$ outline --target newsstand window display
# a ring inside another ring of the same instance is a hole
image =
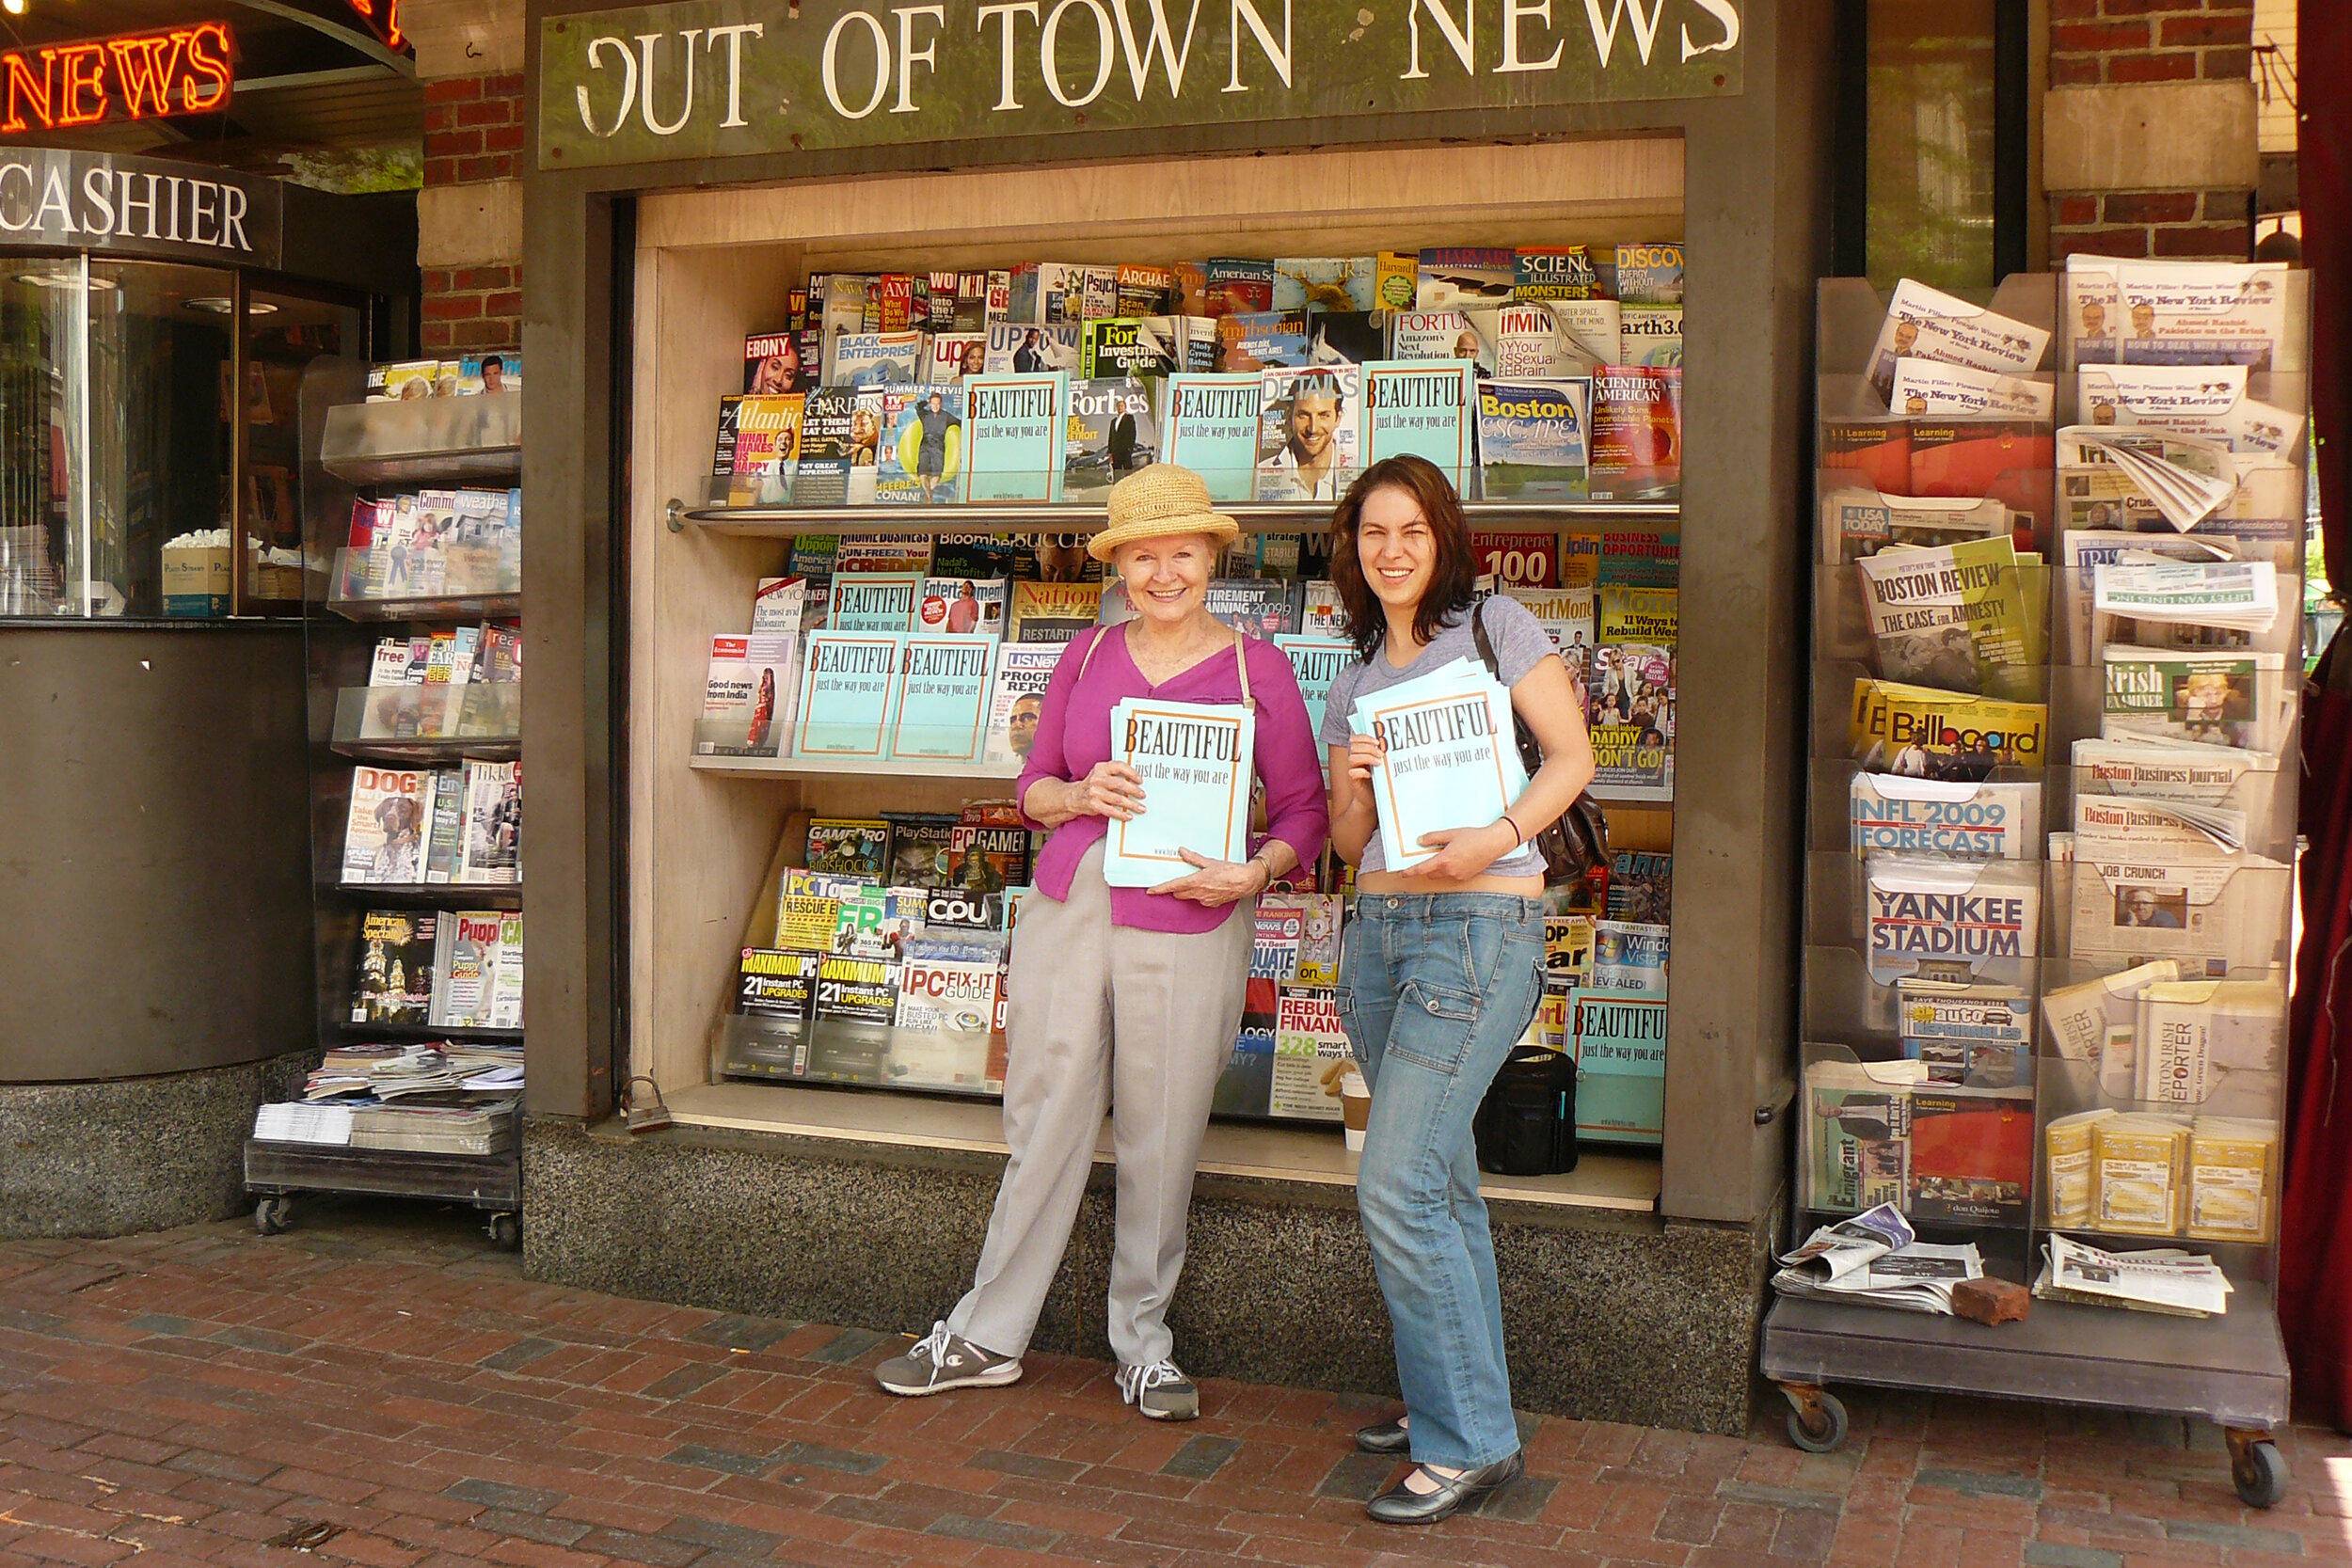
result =
[[[1459,48],[1393,14],[1336,27],[1311,4],[1205,11],[1182,87],[1117,63],[1092,101],[1066,25],[1058,96],[1033,70],[1038,38],[1022,26],[1007,95],[989,25],[951,13],[932,61],[900,71],[866,117],[871,32],[841,0],[793,8],[703,12],[533,10],[534,160],[525,189],[541,428],[524,481],[583,524],[572,545],[525,562],[552,659],[583,661],[586,687],[539,686],[527,698],[542,799],[533,862],[591,895],[533,930],[538,1041],[531,1075],[535,1138],[569,1149],[564,1119],[665,1101],[674,1125],[778,1134],[739,1148],[787,1164],[811,1147],[900,1147],[876,1180],[925,1189],[956,1151],[1002,1151],[987,1043],[930,1029],[911,1045],[882,979],[784,939],[890,944],[895,835],[954,885],[925,891],[918,958],[980,969],[937,979],[972,1027],[1018,863],[965,852],[1001,834],[1027,708],[997,684],[1104,614],[1082,560],[1111,480],[1147,446],[1207,477],[1244,535],[1220,570],[1228,614],[1260,604],[1273,635],[1309,640],[1329,507],[1366,455],[1376,364],[1396,363],[1401,385],[1537,385],[1495,418],[1581,425],[1582,453],[1530,452],[1514,475],[1455,450],[1486,566],[1575,637],[1648,650],[1629,659],[1585,655],[1585,689],[1621,738],[1600,787],[1627,872],[1617,911],[1597,886],[1554,956],[1614,1006],[1590,1008],[1579,1109],[1593,1122],[1576,1172],[1509,1182],[1514,1199],[1614,1211],[1570,1226],[1638,1225],[1664,1267],[1710,1247],[1749,1259],[1716,1275],[1737,1299],[1786,1175],[1780,1116],[1794,1089],[1787,908],[1795,870],[1771,830],[1792,807],[1802,337],[1772,323],[1789,277],[1820,271],[1832,34],[1807,11],[1670,0],[1648,46],[1588,37],[1582,16],[1516,24],[1531,69],[1501,73],[1491,17]],[[1320,866],[1286,929],[1268,925],[1261,1015],[1203,1152],[1203,1174],[1276,1179],[1251,1191],[1281,1208],[1354,1179],[1320,1079],[1332,1040],[1315,975],[1338,881]],[[915,710],[842,699],[932,632],[993,645],[983,689],[959,648],[930,652]],[[1682,483],[1595,496],[1607,412],[1641,409],[1645,452]],[[882,861],[846,936],[823,863]],[[795,1027],[828,983],[857,980],[868,1017]],[[1710,984],[1659,996],[1663,957],[1697,941]],[[1538,1030],[1576,1049],[1578,1015],[1558,990]],[[818,70],[828,32],[855,96],[835,106]],[[1708,897],[1678,896],[1670,865],[1709,864]],[[1667,402],[1677,325],[1685,353],[1678,420]],[[1260,464],[1308,499],[1260,497]],[[1675,272],[1683,300],[1623,285]],[[1632,365],[1597,409],[1595,370]],[[1288,986],[1297,1071],[1280,1049]],[[1666,1418],[1734,1426],[1729,1407]],[[1008,411],[1047,428],[1009,436]]]
[[[1470,500],[1485,572],[1540,616],[1584,692],[1617,841],[1613,865],[1553,898],[1549,993],[1529,1038],[1586,1062],[1576,1132],[1590,1144],[1655,1148],[1661,1134],[1672,874],[1683,257],[1674,213],[1596,222],[1575,216],[1422,218],[1373,236],[1325,223],[1227,237],[1210,230],[1103,242],[897,244],[774,266],[733,302],[739,336],[702,301],[697,388],[660,393],[694,466],[677,514],[708,562],[694,618],[670,617],[643,650],[687,733],[656,740],[649,767],[683,776],[675,799],[705,799],[744,853],[725,875],[741,891],[731,949],[696,955],[710,1078],[993,1096],[1002,1091],[1007,946],[1029,884],[1033,837],[1010,800],[1048,678],[1064,647],[1124,618],[1123,593],[1082,549],[1112,483],[1155,459],[1192,467],[1245,529],[1211,587],[1211,611],[1287,652],[1311,708],[1351,657],[1324,546],[1332,504],[1361,466],[1399,451],[1432,456]],[[1215,1102],[1223,1117],[1325,1126],[1337,1134],[1345,1044],[1331,994],[1353,887],[1348,867],[1327,855],[1260,901],[1244,1022]]]

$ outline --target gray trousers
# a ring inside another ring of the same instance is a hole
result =
[[[952,1332],[1001,1355],[1025,1353],[1073,1231],[1107,1101],[1112,1111],[1117,1183],[1115,1246],[1109,1279],[1108,1338],[1121,1365],[1145,1365],[1170,1358],[1174,1341],[1164,1319],[1183,1265],[1194,1172],[1216,1084],[1230,1058],[1239,1024],[1255,930],[1253,902],[1242,904],[1213,932],[1183,934],[1114,927],[1099,844],[1081,860],[1066,902],[1035,893],[1023,901],[1011,956],[1003,1123],[1010,1154],[972,1288],[946,1320]]]

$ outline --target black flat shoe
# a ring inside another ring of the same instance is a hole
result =
[[[1370,1500],[1367,1507],[1370,1517],[1377,1522],[1406,1525],[1431,1524],[1446,1518],[1517,1480],[1524,1473],[1523,1456],[1516,1452],[1508,1458],[1450,1479],[1431,1475],[1439,1484],[1437,1490],[1425,1494],[1413,1492],[1404,1481]]]
[[[1358,1429],[1355,1434],[1356,1446],[1363,1452],[1383,1455],[1398,1455],[1409,1452],[1410,1441],[1409,1433],[1404,1419],[1399,1419]]]

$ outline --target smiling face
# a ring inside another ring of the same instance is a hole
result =
[[[778,352],[763,358],[757,367],[752,390],[754,394],[781,394],[790,390],[799,370],[797,346],[787,340],[780,342]]]
[[[1290,445],[1300,462],[1319,464],[1328,459],[1337,428],[1339,399],[1334,395],[1319,392],[1301,392],[1295,398],[1289,420]]]
[[[1214,541],[1204,534],[1189,533],[1136,541],[1118,547],[1114,563],[1123,581],[1129,600],[1140,617],[1163,627],[1173,627],[1194,617],[1204,605],[1206,586],[1214,575],[1219,551]]]
[[[1384,606],[1403,610],[1417,606],[1430,586],[1438,557],[1437,537],[1417,499],[1402,486],[1384,484],[1365,498],[1357,531],[1358,557],[1365,582]]]

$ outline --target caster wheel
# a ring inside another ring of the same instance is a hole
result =
[[[2287,1465],[2271,1441],[2262,1441],[2248,1445],[2232,1465],[2233,1478],[2238,1495],[2248,1506],[2267,1509],[2273,1507],[2284,1497],[2289,1477]]]
[[[263,1236],[279,1234],[289,1228],[291,1222],[291,1199],[281,1195],[261,1197],[255,1205],[254,1221],[257,1233]]]
[[[1836,1396],[1825,1391],[1819,1396],[1820,1423],[1808,1425],[1801,1409],[1792,1408],[1788,1417],[1788,1431],[1791,1443],[1802,1450],[1813,1453],[1829,1453],[1841,1449],[1849,1433],[1849,1417],[1846,1409]]]
[[[517,1251],[521,1244],[521,1227],[519,1215],[501,1212],[493,1215],[489,1221],[488,1234],[495,1246],[502,1251]]]

